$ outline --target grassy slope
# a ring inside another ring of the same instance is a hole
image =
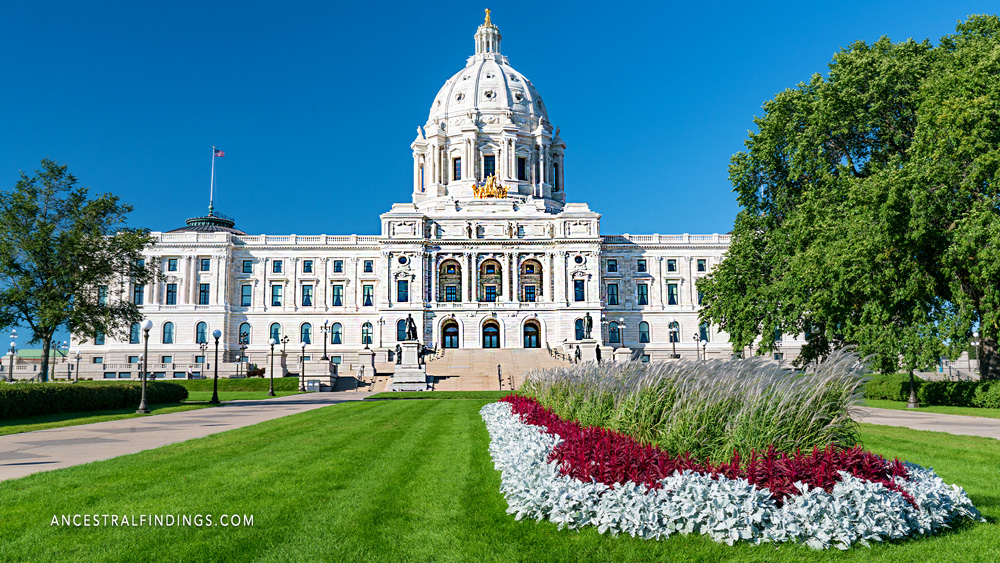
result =
[[[1000,558],[1000,475],[1000,441],[866,425],[862,428],[866,446],[880,453],[934,466],[947,482],[963,484],[991,523],[968,526],[936,537],[840,552],[817,552],[798,546],[724,546],[699,536],[673,538],[660,542],[598,535],[595,530],[559,531],[551,523],[516,522],[504,512],[506,505],[498,491],[499,479],[487,452],[488,435],[476,411],[485,401],[380,401],[343,404],[137,454],[0,483],[0,560],[227,561],[582,561],[995,561]],[[245,513],[255,515],[254,528],[61,528],[48,526],[53,514],[102,513]]]
[[[497,400],[513,393],[512,391],[421,391],[417,392],[388,392],[378,393],[367,398],[366,400],[412,399],[468,399]]]
[[[925,412],[945,414],[972,416],[991,418],[1000,418],[1000,409],[969,407],[945,406],[932,406],[922,407],[915,409],[906,409],[907,402],[895,401],[865,399],[864,404],[871,407],[898,410],[911,410],[917,412]]]
[[[168,403],[166,404],[148,404],[151,415],[139,415],[134,412],[137,406],[132,408],[85,412],[79,413],[65,413],[34,416],[20,419],[0,421],[0,435],[6,435],[39,430],[111,421],[122,419],[184,411],[209,407],[211,405],[203,404]]]

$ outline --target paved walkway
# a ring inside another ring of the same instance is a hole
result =
[[[343,402],[360,400],[372,394],[361,392],[313,393],[259,400],[229,402],[220,407],[191,410],[187,411],[0,436],[0,481],[24,476],[38,472],[67,467],[115,457],[201,437]]]
[[[941,432],[959,435],[979,436],[1000,439],[1000,419],[932,413],[927,412],[858,407],[857,411],[859,415],[857,419],[862,422],[882,425],[906,427],[911,429]]]

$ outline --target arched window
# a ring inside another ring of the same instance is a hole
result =
[[[708,342],[710,340],[709,335],[710,337],[709,325],[706,321],[699,324],[699,333],[700,340]]]
[[[139,323],[133,323],[130,328],[130,332],[129,341],[130,344],[140,344],[140,337],[139,335],[140,331],[140,327]]]
[[[250,343],[251,327],[249,323],[245,322],[240,325],[239,329],[239,333],[240,343],[249,345]]]
[[[680,329],[678,321],[674,321],[669,324],[669,342],[674,343],[680,342]]]
[[[575,322],[575,340],[583,340],[585,337],[584,319],[577,319]]]
[[[523,331],[523,344],[524,348],[540,348],[540,329],[536,322],[530,322],[525,325]]]
[[[311,334],[312,328],[310,323],[302,323],[300,330],[300,342],[308,344],[311,344]]]
[[[269,328],[269,334],[270,334],[269,338],[280,342],[281,336],[281,325],[278,323],[272,323]]]
[[[203,322],[199,322],[196,326],[196,343],[207,343],[207,323]]]
[[[163,324],[162,339],[162,343],[166,344],[170,344],[174,343],[174,324],[171,322],[167,322]]]
[[[342,325],[339,323],[333,323],[331,330],[331,344],[342,344]]]
[[[618,322],[611,322],[609,325],[609,343],[621,343],[621,333]]]
[[[650,338],[649,325],[647,321],[643,321],[639,323],[639,343],[650,343]]]
[[[397,341],[405,341],[407,336],[406,329],[406,319],[399,319],[396,324],[396,330],[397,332],[396,337]]]
[[[373,328],[372,324],[369,322],[365,322],[362,327],[362,344],[368,345],[372,344]]]
[[[443,347],[455,349],[459,348],[459,331],[457,323],[454,321],[449,321],[444,325],[443,332]]]

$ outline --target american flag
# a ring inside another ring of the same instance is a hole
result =
[[[214,149],[214,156],[217,157],[224,157],[225,155],[224,151],[216,149],[215,151]]]

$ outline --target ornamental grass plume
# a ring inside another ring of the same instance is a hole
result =
[[[811,364],[805,371],[788,370],[762,357],[744,360],[676,361],[649,363],[588,363],[562,368],[528,371],[521,393],[533,398],[561,418],[576,421],[585,426],[601,426],[632,437],[678,456],[685,453],[719,463],[730,460],[735,450],[744,459],[773,447],[775,451],[792,453],[831,446],[845,449],[858,443],[857,426],[850,413],[861,397],[860,386],[865,380],[865,364],[849,348],[835,352],[823,362]]]

